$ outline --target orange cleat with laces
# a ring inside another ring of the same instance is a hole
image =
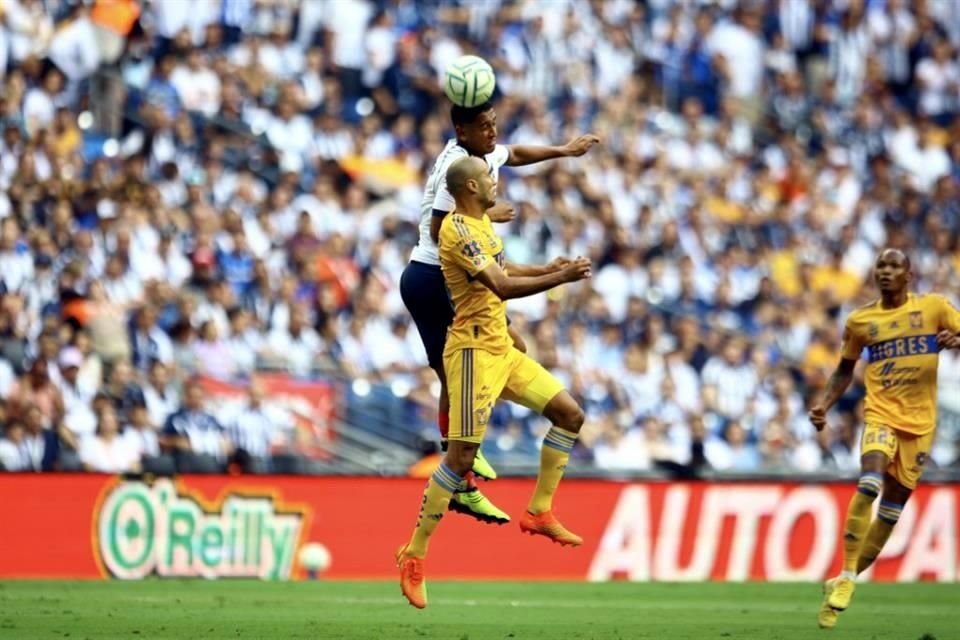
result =
[[[556,518],[551,511],[546,511],[539,514],[525,513],[519,523],[522,531],[531,535],[542,535],[563,546],[580,546],[583,542],[582,538],[566,529]]]
[[[427,595],[424,574],[424,559],[415,557],[406,552],[407,547],[403,544],[396,553],[397,566],[401,569],[401,591],[410,604],[419,609],[427,607]]]

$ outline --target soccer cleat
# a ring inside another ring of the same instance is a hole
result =
[[[849,606],[855,587],[855,583],[852,578],[840,577],[835,579],[832,592],[827,599],[829,606],[838,611],[843,611]]]
[[[835,626],[840,613],[829,604],[830,597],[834,590],[837,579],[830,579],[823,583],[823,600],[817,618],[819,627],[823,629],[829,629]]]
[[[398,550],[396,554],[397,565],[401,572],[400,580],[402,593],[411,605],[419,609],[427,607],[427,595],[424,574],[424,559],[415,557],[406,552],[407,546],[403,545]]]
[[[469,516],[485,523],[504,525],[510,521],[510,517],[496,506],[476,488],[468,491],[458,492],[453,495],[449,503],[449,510]]]
[[[539,514],[533,514],[527,511],[519,522],[522,531],[531,535],[542,535],[563,546],[580,546],[583,542],[582,538],[566,529],[556,518],[551,511],[546,511]]]
[[[489,462],[483,455],[481,450],[478,449],[474,459],[472,470],[476,475],[486,480],[495,480],[497,477],[497,473]]]

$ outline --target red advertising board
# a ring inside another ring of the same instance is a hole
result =
[[[265,404],[284,410],[290,415],[297,430],[294,448],[300,453],[315,458],[327,457],[325,451],[316,445],[332,440],[336,434],[330,427],[336,413],[336,391],[331,383],[321,381],[301,380],[282,374],[259,374],[258,379],[263,385],[266,395]],[[242,401],[247,388],[242,384],[236,384],[201,375],[197,381],[208,396],[218,402]]]
[[[302,578],[296,552],[309,541],[324,544],[333,556],[326,578],[394,578],[393,552],[408,538],[418,511],[423,480],[404,479],[320,477],[192,476],[148,484],[97,475],[45,475],[0,474],[0,578],[140,578],[146,576],[257,576],[269,579]],[[561,548],[541,538],[521,536],[517,525],[485,526],[456,514],[447,514],[433,539],[427,566],[430,578],[609,580],[817,580],[838,571],[841,528],[853,485],[806,485],[786,483],[633,483],[569,480],[562,485],[555,504],[562,520],[587,541],[580,549]],[[871,575],[876,581],[958,580],[960,485],[924,485],[916,492]],[[503,479],[483,486],[492,499],[514,517],[521,513],[533,488],[533,480]]]

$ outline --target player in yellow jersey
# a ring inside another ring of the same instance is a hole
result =
[[[552,501],[584,419],[583,411],[559,381],[538,363],[514,347],[507,328],[505,300],[527,296],[592,276],[588,259],[558,259],[545,266],[514,265],[503,260],[503,244],[485,213],[496,200],[495,182],[484,160],[468,156],[453,163],[447,172],[446,183],[457,204],[455,210],[444,218],[440,230],[439,255],[443,273],[456,312],[445,343],[444,360],[450,403],[449,447],[443,463],[428,481],[413,538],[396,553],[403,593],[411,604],[422,609],[427,603],[423,566],[429,538],[447,510],[452,494],[461,486],[479,448],[494,404],[501,397],[517,402],[547,417],[553,424],[544,439],[536,490],[520,523],[522,532],[543,535],[563,545],[580,545],[583,539],[564,528],[552,514]]]
[[[943,296],[914,294],[907,291],[912,279],[910,260],[897,249],[885,249],[875,262],[874,277],[880,293],[879,299],[853,311],[847,319],[842,340],[841,361],[827,384],[820,402],[810,409],[809,418],[818,431],[826,427],[826,414],[840,398],[852,381],[855,366],[863,352],[866,358],[864,427],[861,443],[861,472],[856,493],[849,504],[843,537],[843,567],[840,575],[826,582],[818,622],[822,628],[834,627],[839,613],[849,606],[854,590],[856,576],[872,564],[889,537],[912,491],[916,487],[933,441],[937,419],[937,370],[939,349],[960,347],[960,313]],[[872,505],[879,494],[881,499],[876,520],[870,521]]]

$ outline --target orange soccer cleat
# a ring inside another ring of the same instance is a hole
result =
[[[542,535],[564,546],[580,546],[583,542],[582,538],[566,529],[556,518],[551,511],[546,511],[539,514],[525,513],[520,521],[520,527],[522,531],[531,535]]]
[[[424,577],[424,559],[415,557],[406,552],[408,546],[404,545],[398,549],[396,556],[397,565],[401,571],[401,591],[410,604],[419,609],[427,607],[427,595]]]

